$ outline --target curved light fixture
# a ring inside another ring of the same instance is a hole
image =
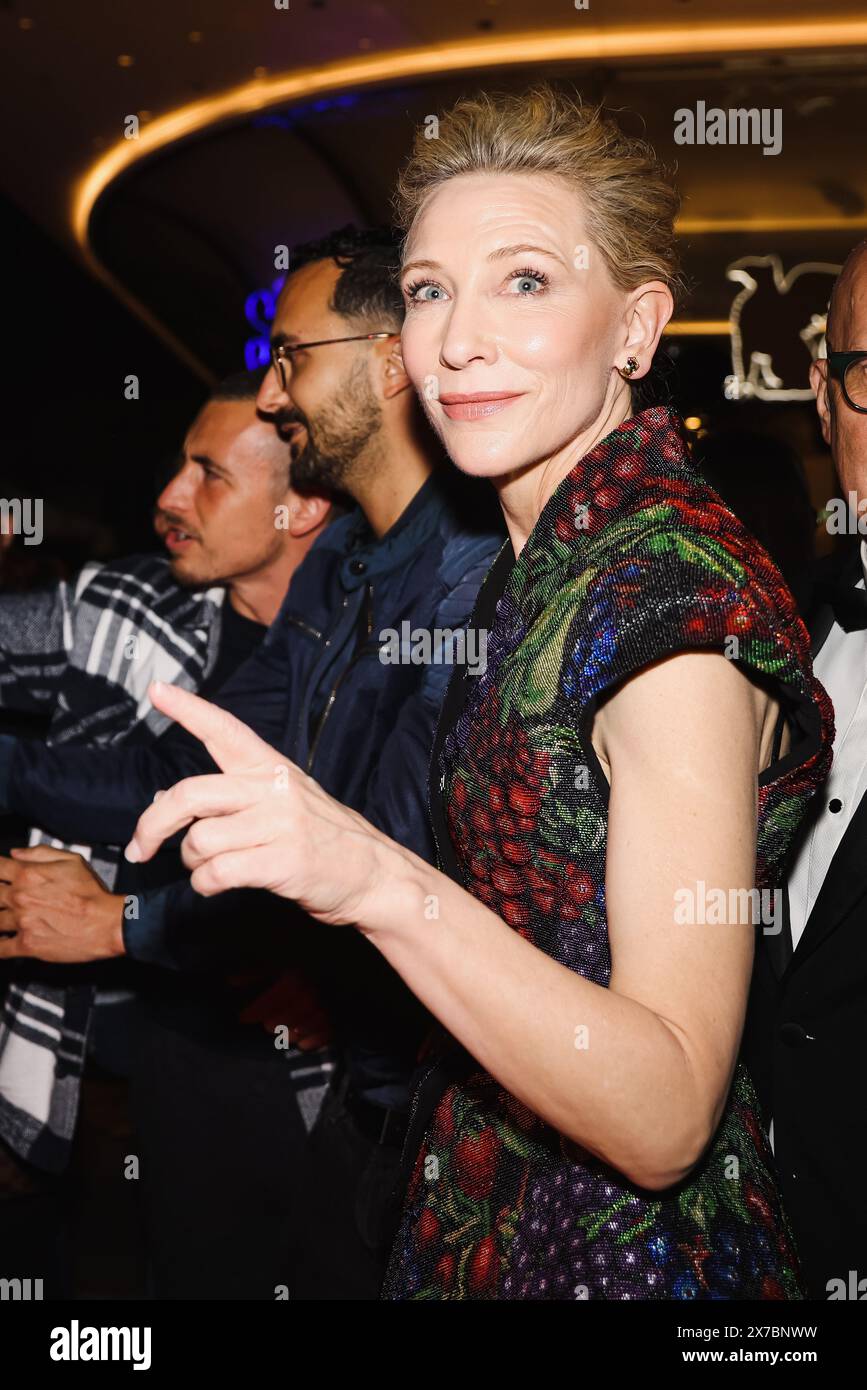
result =
[[[72,230],[81,251],[93,271],[145,319],[165,335],[200,374],[209,375],[184,347],[111,275],[94,254],[89,241],[90,220],[98,198],[125,170],[176,142],[216,126],[280,105],[341,90],[490,69],[537,66],[572,60],[584,62],[816,49],[825,51],[867,45],[867,20],[824,17],[816,20],[590,30],[578,14],[574,28],[542,34],[533,32],[390,51],[381,55],[367,54],[255,80],[172,110],[148,123],[135,140],[122,138],[94,162],[74,187],[71,206]],[[679,226],[684,231],[721,231],[763,226],[758,222],[714,221],[710,219],[685,219]],[[803,226],[859,226],[861,221],[827,222],[815,218]]]
[[[673,320],[668,323],[663,331],[665,335],[676,336],[724,336],[729,334],[730,326],[728,319],[712,320]]]

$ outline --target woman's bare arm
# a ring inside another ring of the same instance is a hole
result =
[[[611,771],[607,896],[613,973],[607,990],[545,956],[463,889],[334,801],[290,764],[290,789],[274,790],[276,754],[236,721],[186,693],[170,689],[153,700],[205,740],[214,758],[235,776],[191,779],[168,792],[144,814],[136,834],[136,847],[148,858],[162,838],[194,820],[183,853],[197,890],[210,893],[237,886],[265,887],[298,901],[322,921],[356,923],[434,1014],[502,1084],[561,1132],[648,1188],[663,1189],[684,1176],[700,1157],[717,1124],[733,1070],[743,1020],[753,946],[751,924],[681,925],[675,921],[676,894],[703,881],[709,888],[750,889],[754,882],[757,774],[761,725],[752,684],[720,654],[685,653],[653,666],[623,685],[598,713],[595,739]]]

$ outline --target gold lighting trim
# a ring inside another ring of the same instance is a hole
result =
[[[860,230],[867,227],[867,215],[844,217],[832,215],[806,215],[798,217],[746,217],[729,219],[724,217],[706,218],[680,218],[677,223],[677,230],[680,235],[737,232],[765,232],[784,233],[788,232]]]
[[[726,318],[721,320],[672,320],[664,330],[664,334],[678,336],[703,336],[728,335],[730,328],[729,322]]]
[[[154,327],[160,325],[98,261],[89,243],[89,226],[94,206],[101,195],[123,172],[162,149],[214,126],[265,111],[269,108],[343,90],[518,66],[531,67],[567,61],[599,62],[630,59],[669,58],[814,49],[827,51],[867,45],[867,20],[823,17],[817,20],[621,28],[607,31],[588,29],[579,17],[574,28],[546,33],[530,32],[370,54],[260,78],[179,107],[149,122],[134,141],[121,138],[93,163],[72,189],[71,216],[73,234],[90,268]],[[761,221],[687,219],[680,225],[683,231],[724,231],[745,228],[764,229]],[[805,219],[803,223],[791,220],[783,229],[861,226],[850,219],[835,221]],[[209,375],[184,349],[181,354],[203,375]],[[776,221],[766,229],[779,229]]]

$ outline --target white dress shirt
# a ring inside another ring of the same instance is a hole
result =
[[[835,620],[814,662],[815,675],[825,688],[833,704],[836,724],[831,771],[827,783],[815,794],[821,798],[822,808],[810,833],[799,847],[791,868],[789,879],[792,945],[796,950],[831,863],[854,813],[867,790],[867,628],[845,632]],[[860,549],[863,573],[857,587],[863,590],[867,585],[867,541],[862,541]]]

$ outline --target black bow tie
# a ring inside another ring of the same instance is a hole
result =
[[[818,587],[818,595],[831,606],[836,621],[842,629],[848,632],[867,628],[867,590],[844,584],[821,583]]]

